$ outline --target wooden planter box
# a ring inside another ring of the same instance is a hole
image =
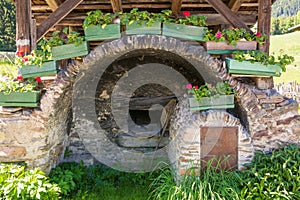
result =
[[[282,71],[279,65],[264,65],[258,62],[252,63],[250,61],[246,61],[240,62],[236,60],[228,58],[226,58],[225,63],[226,61],[226,66],[229,73],[233,74],[237,74],[245,76],[245,75],[254,76],[275,76],[279,77],[280,76]]]
[[[84,41],[84,42],[78,45],[72,44],[68,44],[60,46],[53,47],[52,50],[52,59],[55,60],[61,60],[75,57],[80,56],[84,56],[88,54],[89,52],[89,47],[87,41]]]
[[[204,47],[207,51],[207,53],[212,54],[231,54],[236,50],[256,50],[257,46],[257,42],[255,41],[237,41],[237,45],[235,46],[231,45],[233,44],[228,45],[227,42],[222,42],[208,41],[204,43]]]
[[[187,25],[171,23],[163,23],[162,35],[180,38],[199,41],[204,41],[204,37],[206,33],[206,27],[191,26]]]
[[[155,22],[153,25],[149,26],[148,27],[145,21],[142,22],[135,22],[129,25],[130,24],[126,24],[126,34],[130,35],[131,34],[161,34],[161,23],[159,22]]]
[[[201,110],[214,109],[219,109],[234,108],[234,95],[219,95],[221,96],[208,97],[204,97],[200,100],[202,101],[197,101],[197,99],[193,97],[189,98],[189,102],[190,110],[193,111]]]
[[[34,107],[38,106],[38,102],[40,95],[40,93],[38,92],[10,92],[12,93],[5,95],[7,94],[0,93],[0,106],[21,106],[30,107]]]
[[[84,30],[85,36],[85,40],[88,41],[92,41],[103,40],[120,38],[121,36],[120,29],[120,25],[118,24],[110,24],[106,26],[103,28],[100,26],[91,26],[85,29]]]
[[[21,68],[19,68],[19,71],[23,78],[37,77],[40,76],[52,75],[57,73],[57,62],[55,61],[47,61],[40,67],[41,66],[31,65],[25,66]]]

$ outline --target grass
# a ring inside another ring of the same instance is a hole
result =
[[[274,77],[274,82],[277,83],[285,83],[289,82],[296,81],[300,84],[300,42],[296,42],[299,40],[300,36],[300,31],[296,32],[294,32],[282,35],[279,35],[271,36],[270,41],[270,52],[274,52],[275,54],[279,54],[280,50],[282,50],[287,54],[292,56],[295,58],[295,62],[291,65],[287,67],[287,72],[283,73],[280,77]]]
[[[12,64],[13,61],[12,61],[5,59],[1,59],[0,62],[0,76],[5,76],[16,77],[18,72],[17,67]]]

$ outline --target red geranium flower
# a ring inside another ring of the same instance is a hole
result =
[[[189,17],[190,16],[190,12],[188,11],[183,11],[183,13],[182,13],[185,17]]]
[[[23,57],[22,60],[22,62],[27,62],[28,61],[28,57]]]
[[[261,37],[261,33],[259,32],[257,32],[256,35],[257,37]]]
[[[31,56],[34,57],[36,55],[33,53],[31,53]]]
[[[42,81],[40,77],[36,77],[35,80],[39,83]]]
[[[23,79],[24,78],[20,75],[18,75],[17,78],[18,81],[22,81]]]
[[[194,86],[195,89],[199,89],[199,86]]]
[[[24,52],[17,51],[16,54],[16,56],[23,57],[24,56]]]

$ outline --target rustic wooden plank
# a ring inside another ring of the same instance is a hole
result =
[[[182,4],[182,0],[172,0],[172,4],[171,7],[172,13],[177,14],[180,12]]]
[[[36,23],[36,19],[31,19],[31,50],[36,49],[37,45],[37,41],[36,28],[37,30]]]
[[[272,4],[272,0],[258,0],[259,4],[258,11],[258,31],[267,35],[267,36],[266,40],[264,44],[259,45],[259,50],[260,50],[269,54],[270,39],[271,21],[271,13],[272,7],[271,9]]]
[[[236,14],[231,11],[223,1],[219,0],[207,0],[207,2],[208,2],[213,6],[215,10],[223,16],[224,16],[227,21],[233,26],[239,28],[245,28],[247,31],[252,32],[248,26],[241,20],[238,18]]]
[[[118,12],[122,11],[122,4],[121,0],[110,0],[112,8],[113,8],[113,12],[116,13],[114,12]]]
[[[228,6],[234,13],[238,12],[238,11],[240,8],[243,2],[243,0],[230,0],[230,3],[229,1]]]
[[[62,4],[61,4],[59,8],[58,8],[46,19],[44,21],[37,29],[37,40],[40,40],[49,30],[51,28],[57,24],[66,16],[77,6],[84,0],[67,0]]]
[[[26,39],[29,40],[30,40],[30,36],[31,32],[30,33],[31,27],[30,29],[31,21],[31,1],[29,0],[16,0],[16,39],[17,41],[21,39],[22,40]]]

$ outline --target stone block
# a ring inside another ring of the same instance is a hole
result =
[[[25,147],[11,146],[7,146],[3,147],[0,147],[0,160],[2,156],[4,158],[15,157],[22,157],[26,155],[26,151]]]
[[[272,89],[274,86],[273,78],[271,77],[256,77],[254,78],[253,78],[255,82],[257,88],[263,90]]]

